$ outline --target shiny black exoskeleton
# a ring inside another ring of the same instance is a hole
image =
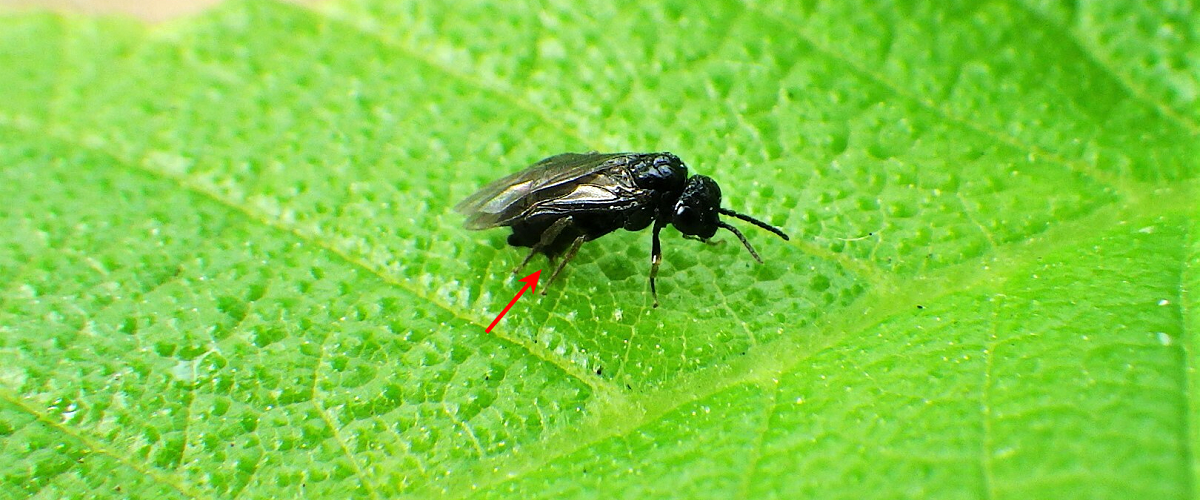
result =
[[[458,204],[454,209],[468,216],[464,227],[475,230],[503,226],[513,228],[507,242],[514,246],[531,247],[531,251],[513,273],[519,272],[539,251],[552,257],[563,253],[563,259],[551,275],[548,283],[552,282],[584,243],[620,229],[639,231],[653,224],[650,282],[654,305],[658,305],[655,280],[661,260],[660,231],[670,223],[687,237],[707,241],[722,227],[736,235],[753,257],[761,263],[761,259],[740,231],[720,220],[719,215],[728,215],[754,224],[775,233],[785,240],[790,239],[781,230],[751,217],[721,207],[721,190],[714,180],[701,174],[688,177],[687,167],[673,153],[657,153],[566,153],[547,158],[522,171],[491,183]]]

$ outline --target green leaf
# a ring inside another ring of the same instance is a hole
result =
[[[1132,2],[936,2],[877,5],[848,2],[487,3],[419,4],[343,0],[311,9],[270,2],[230,2],[200,17],[152,26],[122,20],[19,13],[0,22],[0,372],[0,495],[8,497],[389,497],[1195,498],[1199,460],[1196,290],[1199,286],[1200,15],[1189,5]],[[726,205],[785,228],[791,243],[746,226],[766,264],[755,265],[736,241],[705,247],[667,230],[658,310],[647,297],[649,234],[620,232],[588,244],[549,293],[524,295],[491,334],[483,330],[520,287],[508,271],[525,255],[506,245],[504,231],[466,232],[450,207],[482,184],[556,152],[670,150],[723,185]]]

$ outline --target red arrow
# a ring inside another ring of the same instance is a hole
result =
[[[536,289],[541,270],[538,270],[526,277],[517,281],[525,282],[525,285],[508,304],[486,329],[485,331],[490,333],[495,325],[499,322],[526,290],[532,289]]]

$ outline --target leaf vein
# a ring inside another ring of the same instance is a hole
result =
[[[20,410],[32,416],[38,421],[59,432],[77,441],[94,453],[108,457],[122,465],[128,467],[160,484],[168,487],[184,496],[192,498],[201,498],[200,494],[181,481],[176,480],[169,474],[165,474],[157,469],[140,464],[129,459],[132,453],[122,453],[111,450],[96,440],[59,423],[28,405],[17,396],[11,394],[4,390],[0,390],[0,398]]]
[[[340,450],[350,463],[363,488],[367,490],[370,497],[378,500],[380,496],[367,476],[358,460],[349,448],[339,428],[322,404],[319,397],[318,384],[321,369],[325,362],[327,354],[326,344],[333,333],[326,333],[321,342],[318,359],[313,368],[313,381],[311,389],[312,393],[310,400],[318,414],[331,433]]]
[[[744,8],[755,12],[771,21],[785,22],[791,26],[800,39],[813,48],[814,52],[827,59],[845,65],[851,72],[884,88],[897,97],[915,104],[929,112],[962,129],[988,138],[996,143],[1030,155],[1042,157],[1065,167],[1070,170],[1089,177],[1102,184],[1106,184],[1127,194],[1137,190],[1120,179],[1085,162],[1069,159],[1006,133],[977,125],[963,117],[949,111],[928,99],[924,99],[903,89],[879,72],[873,71],[848,56],[822,44],[803,28],[803,24],[795,19],[782,13],[773,15],[743,0],[738,3]],[[1136,185],[1136,181],[1126,181]]]
[[[366,25],[362,22],[333,12],[326,11],[319,14],[307,11],[361,34],[387,47],[395,49],[403,56],[417,63],[428,67],[486,93],[501,97],[517,110],[531,114],[550,127],[583,144],[591,144],[576,128],[550,115],[540,108],[525,100],[510,87],[499,85],[493,82],[488,82],[464,72],[457,71],[451,67],[426,54],[428,50],[423,51],[413,48]]]
[[[108,155],[116,160],[117,165],[153,178],[171,183],[182,189],[207,199],[228,209],[254,223],[289,235],[304,244],[329,253],[345,263],[374,275],[382,282],[403,290],[469,324],[485,329],[486,325],[468,314],[438,300],[404,281],[395,278],[373,265],[338,248],[311,237],[298,228],[278,221],[274,221],[187,178],[151,168],[130,160],[124,155],[63,137],[47,127],[42,126],[42,132],[84,149]],[[532,356],[553,366],[588,386],[595,392],[623,400],[619,388],[593,376],[587,371],[543,348],[502,333],[502,329],[497,329],[492,332],[493,337],[522,349]],[[30,132],[16,121],[0,114],[0,126],[7,126],[19,131]]]
[[[986,228],[980,221],[977,216],[979,211],[971,206],[961,192],[957,191],[954,194],[962,207],[964,216],[981,232],[993,250],[999,247],[991,231]]]
[[[770,423],[777,411],[781,389],[780,381],[776,378],[771,380],[770,397],[764,414],[762,423],[756,431],[755,439],[749,453],[749,459],[743,472],[737,497],[747,499],[752,498],[750,494],[750,487],[762,456],[766,433],[770,430]]]
[[[1113,79],[1129,96],[1156,111],[1163,117],[1186,130],[1193,136],[1200,135],[1200,125],[1164,102],[1151,96],[1145,87],[1137,84],[1128,73],[1118,71],[1116,65],[1105,57],[1094,44],[1081,38],[1076,32],[1065,25],[1054,21],[1035,8],[1020,0],[1006,0],[1013,5],[1041,24],[1048,32],[1059,33],[1061,37],[1072,42],[1077,50],[1093,65]]]
[[[1180,314],[1181,318],[1180,344],[1183,354],[1180,366],[1182,373],[1181,391],[1183,395],[1183,408],[1181,436],[1185,466],[1189,469],[1185,475],[1187,498],[1195,498],[1197,468],[1194,436],[1195,430],[1193,397],[1200,393],[1195,390],[1196,381],[1193,372],[1196,367],[1192,364],[1196,357],[1193,323],[1191,298],[1188,287],[1189,280],[1197,278],[1191,274],[1195,271],[1191,266],[1187,245],[1195,234],[1194,218],[1185,228],[1182,240],[1185,246],[1180,272],[1180,280],[1177,288]]]
[[[981,400],[982,434],[980,442],[980,465],[982,480],[982,493],[981,498],[988,499],[995,498],[994,469],[992,459],[994,445],[992,423],[993,416],[991,403],[995,352],[1001,343],[997,342],[999,331],[999,312],[1004,300],[1004,295],[997,295],[995,302],[991,303],[991,316],[989,321],[991,328],[988,334],[988,338],[983,339],[983,344],[987,346],[983,354],[984,368]]]

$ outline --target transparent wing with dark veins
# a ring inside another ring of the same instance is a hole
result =
[[[521,216],[537,203],[548,201],[545,194],[559,187],[613,166],[613,160],[634,155],[634,153],[564,153],[544,159],[526,169],[490,183],[455,206],[456,211],[466,215],[465,228],[475,230],[503,226]]]

